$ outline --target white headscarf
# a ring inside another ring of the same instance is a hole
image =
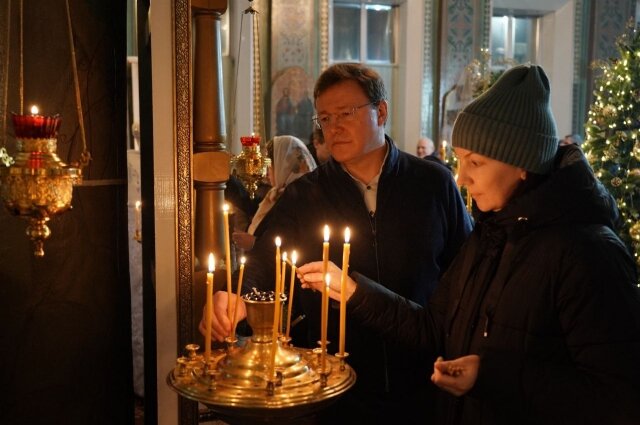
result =
[[[273,206],[284,190],[286,186],[298,178],[316,168],[316,164],[311,154],[304,143],[298,138],[291,136],[275,136],[273,139],[273,156],[271,165],[275,183],[275,186],[271,188],[259,206],[248,228],[248,233],[253,234],[261,221]]]

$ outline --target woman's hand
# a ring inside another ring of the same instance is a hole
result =
[[[302,288],[309,288],[320,291],[324,290],[326,284],[323,275],[323,263],[320,261],[305,264],[301,266],[296,270],[298,279],[300,280]],[[327,272],[330,276],[329,297],[340,302],[341,282],[342,270],[332,262],[329,262]],[[356,289],[357,285],[351,278],[347,276],[346,289],[346,300],[348,301]]]
[[[440,388],[456,396],[462,396],[472,389],[476,382],[480,363],[480,359],[478,355],[467,355],[451,361],[444,361],[440,356],[434,364],[434,371],[431,377],[431,381]]]
[[[227,312],[227,307],[231,301],[231,317],[233,317],[233,309],[235,309],[237,297],[234,293],[229,301],[227,291],[218,291],[214,293],[213,302],[213,309],[211,334],[213,339],[219,341],[224,341],[225,337],[229,336],[232,331],[232,324]],[[238,304],[238,310],[236,314],[236,321],[239,322],[246,317],[246,307],[243,300],[240,297]],[[206,322],[206,304],[204,305],[202,317],[198,327],[201,334],[206,336],[207,329]]]

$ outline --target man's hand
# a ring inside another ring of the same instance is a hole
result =
[[[218,341],[224,341],[225,337],[229,336],[232,331],[232,325],[227,308],[231,301],[231,307],[230,316],[233,317],[233,309],[235,309],[237,297],[234,293],[229,301],[227,291],[218,291],[214,293],[213,304],[212,329],[211,328],[212,338]],[[238,310],[236,314],[236,322],[239,322],[246,317],[246,307],[243,300],[240,297],[238,304]],[[202,318],[199,324],[199,331],[206,336],[207,329],[206,320],[206,304],[203,309],[203,313]]]
[[[475,384],[477,378],[480,361],[479,355],[467,355],[451,361],[444,361],[440,356],[434,364],[434,371],[431,377],[432,382],[442,389],[456,396],[461,396],[467,393]]]
[[[320,291],[323,291],[326,285],[323,275],[323,263],[320,261],[304,264],[297,269],[297,275],[301,283],[302,288],[309,288]],[[332,262],[329,262],[327,272],[330,276],[329,297],[340,302],[341,280],[342,270]],[[355,291],[357,284],[351,278],[347,276],[346,289],[346,300],[348,301],[351,296]]]

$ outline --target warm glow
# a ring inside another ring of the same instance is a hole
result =
[[[297,260],[297,251],[294,250],[292,253],[291,261],[293,265],[295,265]]]
[[[330,234],[330,230],[328,225],[325,225],[324,228],[324,241],[327,242],[329,241]]]
[[[246,259],[243,255],[240,260],[242,266],[243,265],[246,263]]]
[[[223,212],[224,214],[228,214],[229,210],[229,206],[226,202],[224,205],[223,203]]]
[[[141,207],[141,201],[136,201],[135,203],[135,207],[136,211],[140,211]]]
[[[281,239],[279,236],[275,238],[275,243],[276,247],[280,247],[281,245]]]
[[[327,289],[328,290],[330,286],[330,275],[328,272],[325,276],[326,287]]]
[[[346,227],[344,233],[344,237],[345,243],[349,243],[350,237],[350,231],[349,227]]]
[[[31,112],[31,114],[36,115],[39,113],[39,110],[37,106],[35,105],[33,105],[30,110]]]
[[[282,253],[282,261],[285,262],[287,261],[287,253],[286,251]]]
[[[208,259],[208,264],[209,272],[212,273],[215,271],[215,261],[214,254],[212,253],[210,253]]]

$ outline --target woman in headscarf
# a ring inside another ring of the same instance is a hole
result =
[[[266,172],[272,188],[267,193],[258,208],[246,232],[233,232],[233,240],[237,247],[247,251],[253,247],[256,237],[261,234],[260,227],[267,224],[266,216],[284,191],[287,185],[303,175],[315,169],[316,164],[311,154],[304,143],[298,138],[291,136],[276,136],[267,143],[268,156],[271,160],[271,165]]]

